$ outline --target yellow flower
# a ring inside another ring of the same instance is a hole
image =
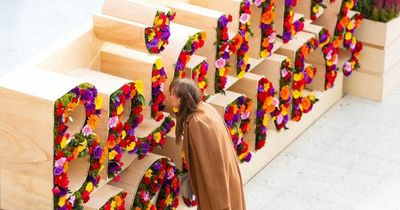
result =
[[[241,71],[238,75],[238,77],[237,75],[238,79],[242,79],[245,75],[247,73],[245,71]]]
[[[114,150],[110,152],[109,155],[109,159],[112,160],[113,160],[118,153]]]
[[[296,99],[300,97],[301,95],[301,94],[298,90],[294,90],[293,93],[293,97]]]
[[[246,54],[243,59],[245,60],[243,61],[247,64],[249,61],[249,56],[250,55]]]
[[[154,31],[152,32],[148,35],[148,39],[151,40],[153,39],[155,35]]]
[[[131,151],[135,148],[136,144],[135,142],[131,142],[127,147],[126,149],[129,151]]]
[[[206,83],[205,81],[201,81],[198,85],[199,88],[202,89],[205,87]]]
[[[308,96],[311,101],[315,101],[316,99],[316,98],[313,94],[309,93],[311,94],[308,94]]]
[[[80,152],[86,149],[87,145],[87,141],[86,138],[82,144],[78,146],[78,151]]]
[[[155,63],[156,65],[157,70],[161,69],[162,67],[162,63],[161,59],[157,59]]]
[[[95,109],[100,109],[102,107],[103,101],[102,97],[100,95],[96,97],[95,102]]]
[[[66,196],[62,197],[59,199],[58,206],[63,207],[65,205],[66,197],[64,197]]]
[[[350,40],[352,36],[353,35],[349,32],[346,32],[345,37],[346,40]]]
[[[261,51],[261,55],[260,53],[261,58],[264,58],[268,56],[269,54],[267,50],[265,50]]]
[[[117,115],[120,115],[123,111],[123,106],[124,105],[120,104],[117,109]]]
[[[300,81],[302,77],[301,74],[296,73],[295,75],[294,73],[293,80],[296,81]]]
[[[102,164],[99,170],[99,172],[100,172],[106,167],[103,165]]]
[[[313,11],[316,15],[319,11],[319,5],[315,5],[313,8]]]
[[[172,111],[176,113],[180,110],[178,109],[180,108],[176,107],[171,108],[174,110]]]
[[[153,135],[153,136],[156,142],[157,142],[158,144],[161,139],[161,134],[158,132]]]
[[[116,203],[114,199],[111,203],[111,209],[115,209],[116,205]]]
[[[165,204],[169,206],[170,205],[172,204],[173,200],[171,195],[168,195],[167,199],[165,200]]]
[[[61,145],[61,149],[64,149],[66,147],[67,141],[66,137],[65,136],[62,138]]]
[[[92,192],[93,188],[93,186],[92,182],[88,182],[88,184],[86,186],[85,190],[89,192],[89,193]]]
[[[219,76],[224,76],[225,74],[225,68],[220,68],[219,71]]]
[[[135,85],[136,89],[139,94],[143,94],[144,92],[144,85],[142,81],[141,80],[137,80],[135,83]]]
[[[263,118],[263,125],[266,126],[268,125],[268,116],[266,113]]]
[[[152,172],[154,172],[150,169],[148,169],[145,174],[145,178],[146,177],[150,178],[152,176]]]
[[[121,133],[121,138],[124,139],[125,139],[126,135],[126,131],[124,129]]]

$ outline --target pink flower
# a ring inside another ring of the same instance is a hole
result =
[[[281,73],[282,77],[286,77],[286,76],[288,73],[287,69],[285,68],[281,70]]]
[[[254,3],[257,7],[261,5],[262,1],[263,0],[255,0]]]
[[[108,124],[109,128],[113,128],[116,127],[118,120],[118,116],[113,116],[115,117],[109,118]]]
[[[244,24],[248,22],[250,18],[250,15],[246,13],[243,13],[240,17],[240,23]]]
[[[243,112],[241,115],[241,119],[244,120],[249,118],[250,114],[250,112]]]
[[[351,72],[352,71],[351,66],[351,64],[348,60],[346,63],[345,61],[344,67],[343,67],[346,72]]]
[[[66,161],[66,158],[65,157],[61,157],[61,158],[55,161],[55,167],[62,167],[63,166],[65,161]]]
[[[272,33],[269,37],[269,43],[274,43],[276,34],[274,33]]]
[[[90,136],[88,135],[92,134],[92,130],[90,126],[89,125],[85,125],[82,130],[84,136]]]
[[[280,106],[279,105],[279,100],[277,98],[273,98],[272,104],[276,107]]]
[[[74,204],[75,202],[75,197],[76,196],[72,195],[69,200],[69,203]]]
[[[280,124],[281,124],[283,120],[283,117],[280,113],[277,118],[277,123]]]
[[[226,63],[226,62],[223,58],[219,58],[215,63],[216,68],[221,68],[225,67]]]
[[[327,53],[326,58],[327,60],[331,60],[332,58],[332,50],[331,50]]]

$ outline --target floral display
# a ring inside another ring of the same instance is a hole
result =
[[[121,192],[108,200],[108,201],[104,206],[99,209],[101,210],[125,210],[125,199],[127,195],[127,193],[125,192]]]
[[[172,209],[176,209],[179,204],[179,197],[180,189],[179,182],[176,169],[172,162],[167,158],[161,158],[153,163],[146,171],[139,185],[134,199],[134,203],[131,209],[136,210],[141,210],[148,209],[153,210],[160,209],[165,210]],[[158,193],[156,204],[151,203],[152,198]]]
[[[338,70],[337,66],[338,58],[338,49],[334,47],[333,43],[331,41],[331,36],[328,30],[324,28],[319,32],[319,43],[325,62],[325,90],[327,90],[334,87],[334,83],[336,79]]]
[[[207,73],[208,69],[208,63],[205,61],[204,61],[193,69],[192,75],[192,79],[195,80],[197,79],[198,88],[199,88],[202,94],[202,100],[205,101],[208,97],[205,92],[208,87]]]
[[[353,70],[359,69],[359,55],[362,49],[362,43],[357,40],[354,35],[354,30],[360,25],[362,20],[362,16],[357,14],[351,20],[348,16],[348,13],[354,6],[357,2],[353,0],[344,0],[342,3],[341,9],[339,13],[338,20],[335,29],[334,39],[333,44],[337,49],[342,42],[344,47],[344,48],[348,49],[351,53],[351,58],[343,64],[343,72],[345,76],[349,76]]]
[[[266,78],[262,78],[258,83],[257,103],[256,120],[255,139],[256,137],[256,150],[260,149],[264,146],[266,142],[267,132],[268,121],[270,117],[270,114],[274,112],[276,108],[279,104],[278,99],[274,98],[275,90],[271,82]]]
[[[227,82],[227,76],[230,71],[231,67],[229,63],[231,56],[237,51],[237,74],[239,79],[243,78],[246,72],[250,69],[249,58],[248,52],[249,50],[248,40],[251,33],[250,28],[250,14],[251,16],[250,1],[248,0],[242,1],[240,6],[239,33],[233,38],[229,41],[228,29],[227,24],[233,20],[231,15],[226,16],[226,15],[221,16],[218,20],[217,35],[217,51],[215,65],[216,69],[215,82],[215,89],[216,93],[223,91]]]
[[[295,35],[300,31],[302,31],[304,27],[304,18],[294,21],[294,12],[293,7],[297,6],[298,0],[285,0],[284,19],[284,24],[283,33],[281,37],[283,41],[283,43],[288,43],[292,38]]]
[[[99,120],[100,110],[102,103],[102,99],[98,94],[97,90],[92,84],[84,83],[73,89],[57,100],[54,105],[54,186],[53,190],[54,198],[54,209],[76,209],[81,207],[82,203],[86,203],[90,199],[90,195],[95,187],[97,187],[100,180],[99,172],[104,168],[103,164],[107,157],[107,153],[99,142],[99,138],[94,132]],[[70,184],[70,180],[68,174],[69,165],[74,159],[88,157],[90,165],[87,176],[81,187],[74,192],[69,188]],[[73,134],[68,131],[68,123],[73,121],[71,114],[79,106],[84,106],[85,110],[85,122],[81,129],[78,133]]]
[[[229,131],[231,135],[234,147],[241,162],[249,162],[251,159],[251,155],[248,144],[243,137],[244,134],[249,131],[250,127],[250,116],[253,103],[250,99],[244,96],[241,96],[225,108],[224,119],[227,125]]]
[[[152,97],[151,101],[149,105],[151,106],[151,114],[153,118],[157,121],[163,120],[164,116],[163,112],[165,108],[165,104],[164,104],[166,97],[166,96],[163,91],[164,89],[163,87],[167,77],[164,67],[162,65],[161,59],[157,59],[154,65],[153,64],[152,77]]]
[[[109,133],[106,145],[108,149],[108,178],[114,178],[121,172],[121,168],[123,164],[122,160],[122,151],[124,150],[131,154],[136,153],[138,149],[139,141],[135,135],[135,131],[138,126],[143,120],[143,116],[142,112],[145,104],[145,100],[143,96],[144,86],[142,82],[140,80],[126,84],[116,91],[111,94],[109,104],[110,104],[109,108],[110,110],[108,123]],[[122,122],[122,118],[125,112],[130,113],[126,122]],[[130,100],[130,105],[129,110],[124,110],[124,105]]]
[[[145,137],[139,137],[139,139],[136,152],[141,160],[144,157],[155,148],[159,147],[163,147],[164,144],[165,146],[166,140],[166,135],[174,128],[175,124],[174,120],[169,116],[166,116],[162,124],[148,135]]]
[[[316,38],[312,38],[306,42],[296,53],[295,58],[295,63],[293,75],[292,91],[293,97],[292,116],[292,120],[296,121],[300,121],[303,113],[306,113],[310,111],[315,103],[318,101],[311,93],[307,96],[303,98],[302,94],[306,84],[310,84],[312,80],[315,75],[316,71],[315,67],[305,66],[305,57],[309,56],[318,46],[318,41]]]
[[[175,66],[175,70],[174,77],[177,78],[184,78],[186,77],[185,70],[186,65],[190,60],[191,55],[197,50],[202,47],[203,47],[206,37],[206,33],[204,32],[200,32],[189,38],[189,39],[186,43],[179,56],[179,58]]]
[[[153,26],[154,27],[149,27],[145,29],[145,39],[146,45],[148,52],[154,54],[158,54],[163,51],[166,45],[168,45],[168,41],[170,36],[170,22],[174,19],[175,15],[175,13],[170,12],[166,13],[161,11],[158,11],[154,19]]]
[[[275,0],[253,0],[253,3],[258,7],[262,8],[262,13],[261,22],[259,26],[261,29],[261,48],[260,57],[263,58],[270,56],[272,52],[274,46],[275,38],[276,35],[274,30],[275,8]]]
[[[190,197],[185,197],[183,194],[183,200],[186,206],[190,207],[194,207],[198,205],[198,203],[197,199],[195,195],[191,195]],[[187,160],[185,154],[183,150],[182,150],[180,155],[182,160],[182,169],[183,170],[179,171],[179,175],[182,176],[185,174],[187,174],[189,169],[188,168]]]

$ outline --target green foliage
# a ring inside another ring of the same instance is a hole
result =
[[[383,22],[387,22],[399,16],[400,10],[400,0],[359,0],[357,5],[354,9],[362,14],[365,18],[376,21]]]

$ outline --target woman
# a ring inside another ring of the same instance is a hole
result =
[[[169,89],[170,95],[170,100],[173,106],[178,108],[176,128],[176,136],[178,140],[183,138],[183,146],[187,161],[191,184],[194,192],[198,199],[198,209],[211,210],[220,210],[224,209],[241,210],[245,210],[245,203],[242,180],[239,168],[239,164],[230,135],[224,121],[213,107],[206,103],[201,101],[201,93],[194,82],[188,79],[176,79],[171,84]]]

